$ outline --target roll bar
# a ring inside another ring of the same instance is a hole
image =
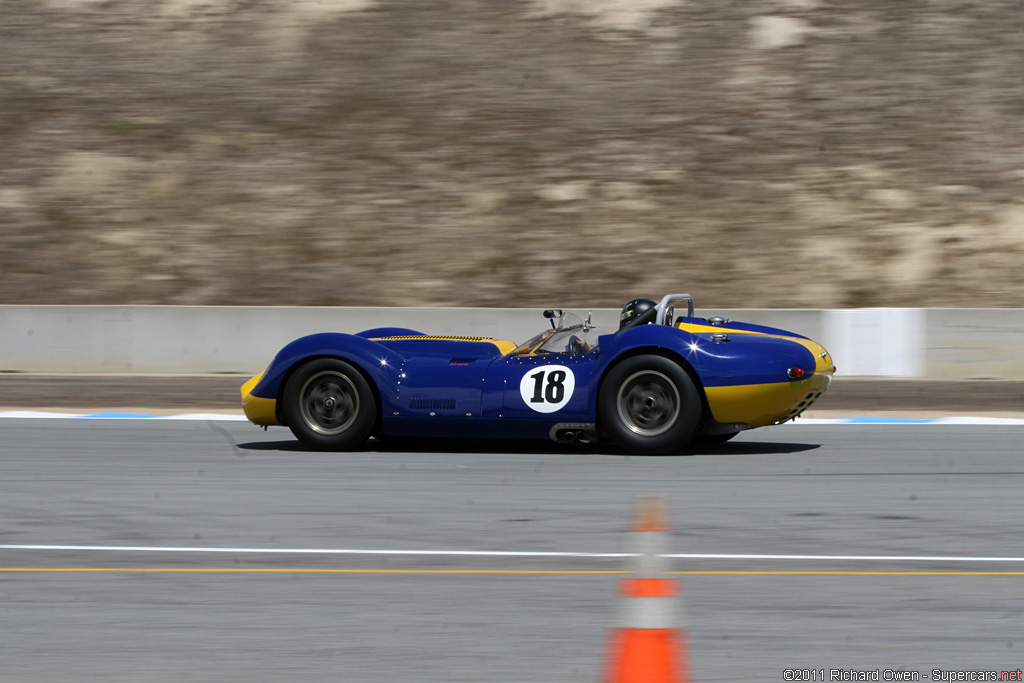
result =
[[[678,302],[686,301],[687,305],[687,317],[694,317],[695,308],[692,295],[684,293],[665,295],[656,306],[657,315],[655,320],[655,324],[672,324],[673,320],[675,305]]]

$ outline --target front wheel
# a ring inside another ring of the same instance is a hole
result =
[[[368,382],[356,368],[341,360],[326,358],[312,361],[301,366],[286,383],[284,394],[284,412],[288,426],[296,437],[306,445],[319,450],[350,450],[358,447],[366,441],[375,423],[377,410],[373,392]]]
[[[643,355],[627,359],[612,369],[603,380],[598,395],[598,415],[601,427],[617,445],[627,452],[641,454],[664,454],[681,451],[692,438],[701,417],[702,405],[698,391],[689,375],[680,365],[663,356]]]

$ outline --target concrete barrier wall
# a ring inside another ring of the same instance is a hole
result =
[[[522,342],[547,326],[538,309],[247,307],[99,306],[0,306],[0,372],[71,373],[254,373],[262,369],[283,345],[300,336],[322,331],[355,332],[372,327],[401,326],[432,334],[472,334]],[[753,310],[697,308],[697,316],[715,315],[788,329],[820,341],[831,351],[842,377],[897,377],[945,379],[1024,379],[1024,309],[921,309]],[[611,331],[617,327],[617,309],[594,309],[594,323]]]
[[[922,374],[930,378],[943,379],[974,378],[1024,379],[1024,309],[974,309],[970,310],[928,309],[925,331],[927,346]]]

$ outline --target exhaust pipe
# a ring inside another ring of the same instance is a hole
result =
[[[552,440],[562,444],[574,444],[587,445],[597,442],[596,429],[594,423],[560,423],[553,426],[548,434]]]

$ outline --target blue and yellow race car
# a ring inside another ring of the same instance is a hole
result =
[[[256,426],[287,425],[299,440],[314,449],[347,450],[361,447],[369,438],[549,440],[565,443],[610,443],[631,454],[664,454],[681,452],[691,443],[722,443],[743,430],[790,421],[802,413],[828,388],[835,369],[827,350],[804,336],[774,328],[694,316],[693,298],[688,294],[670,294],[658,302],[636,298],[623,307],[618,330],[601,331],[579,316],[559,310],[543,311],[550,326],[523,344],[483,337],[426,335],[406,328],[376,328],[356,334],[324,333],[301,337],[282,349],[264,372],[246,382],[241,390],[244,413]],[[676,317],[675,309],[685,303],[687,315]]]

